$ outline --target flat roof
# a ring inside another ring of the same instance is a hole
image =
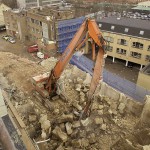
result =
[[[100,24],[101,24],[101,25],[100,29],[103,30],[124,34],[140,37],[146,38],[150,39],[150,21],[146,20],[137,19],[131,18],[127,18],[121,17],[123,18],[119,18],[112,16],[110,17],[108,17],[104,18],[97,22]],[[125,28],[128,28],[128,32],[125,32]],[[144,33],[142,34],[140,34],[140,31],[144,31]],[[114,26],[114,29],[111,29],[112,26]]]

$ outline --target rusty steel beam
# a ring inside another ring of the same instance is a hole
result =
[[[10,136],[4,124],[2,119],[0,117],[0,139],[3,149],[8,150],[16,150],[16,149],[13,142],[12,141]]]

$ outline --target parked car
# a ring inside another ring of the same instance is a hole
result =
[[[10,36],[9,35],[6,35],[2,36],[3,39],[8,40]]]
[[[13,44],[16,43],[15,39],[13,37],[9,37],[8,40],[9,42]]]
[[[33,45],[28,47],[28,51],[29,53],[38,52],[38,45]]]

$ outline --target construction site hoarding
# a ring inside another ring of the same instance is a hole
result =
[[[58,22],[56,25],[56,30],[57,28],[56,34],[56,38],[58,50],[59,53],[63,53],[66,48],[72,39],[79,28],[85,19],[85,17],[78,17],[80,18],[71,19],[67,20],[59,21]]]

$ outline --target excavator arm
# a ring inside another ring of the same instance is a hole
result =
[[[85,20],[79,29],[70,43],[66,49],[57,63],[53,70],[52,70],[47,83],[45,87],[49,93],[55,92],[56,90],[56,83],[59,78],[65,67],[68,63],[72,57],[74,53],[77,49],[81,42],[83,44],[85,41],[83,40],[84,38],[88,32],[88,37],[92,39],[93,39],[94,46],[93,47],[95,48],[95,43],[98,45],[99,49],[98,56],[97,54],[97,59],[94,70],[95,73],[93,75],[93,80],[91,83],[91,89],[89,93],[89,95],[91,95],[95,92],[94,87],[96,88],[96,86],[95,82],[97,83],[97,81],[95,81],[95,78],[98,80],[100,79],[100,76],[102,72],[102,64],[104,52],[104,48],[105,42],[99,29],[95,21],[96,20],[92,20],[86,19],[88,20]],[[94,57],[95,57],[95,50],[96,49],[92,49]],[[84,41],[83,43],[82,40]]]
[[[72,57],[76,50],[77,51],[84,43],[84,42],[90,38],[92,41],[92,50],[93,60],[97,59],[96,60],[94,68],[94,71],[91,83],[89,92],[88,93],[88,101],[83,113],[83,114],[87,113],[88,110],[91,105],[93,95],[100,80],[102,76],[103,64],[103,59],[105,51],[105,46],[106,44],[104,38],[103,38],[98,26],[97,25],[95,21],[96,20],[86,19],[80,27],[62,55],[51,72],[49,76],[44,78],[40,76],[41,77],[33,77],[35,81],[35,82],[42,81],[44,84],[44,88],[40,88],[37,86],[36,85],[36,90],[43,96],[45,92],[45,90],[48,94],[48,96],[55,93],[56,91],[56,84],[58,79],[60,78],[61,74]],[[97,56],[96,58],[95,45],[97,45],[99,49],[98,52]]]

